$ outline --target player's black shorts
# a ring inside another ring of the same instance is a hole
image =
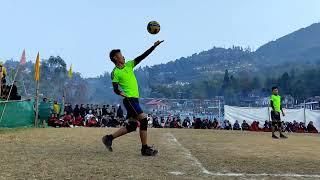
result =
[[[281,126],[281,118],[280,113],[277,113],[277,114],[273,111],[271,111],[272,126],[279,125],[277,126]]]
[[[143,112],[139,104],[139,99],[137,98],[128,97],[130,98],[125,98],[123,99],[123,103],[127,111],[127,119],[132,118],[136,118],[139,114],[143,113]]]

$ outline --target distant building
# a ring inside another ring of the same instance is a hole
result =
[[[145,105],[147,110],[152,111],[161,111],[168,110],[169,108],[169,106],[161,100],[159,100],[153,99],[146,103],[146,105]]]
[[[311,97],[306,100],[306,109],[316,110],[320,109],[320,96],[314,96],[316,97]]]
[[[294,108],[295,103],[295,99],[290,95],[284,95],[282,98],[282,103],[283,107],[288,108]]]

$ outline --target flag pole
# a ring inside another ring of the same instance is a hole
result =
[[[38,125],[39,108],[39,95],[40,79],[40,57],[39,52],[38,52],[35,65],[35,73],[36,89],[36,97],[35,108],[36,112],[35,117],[35,127],[39,126]]]
[[[36,100],[35,107],[36,105],[35,109],[36,107],[35,123],[35,127],[39,126],[38,125],[39,108],[39,91],[40,83],[38,79],[36,82]]]

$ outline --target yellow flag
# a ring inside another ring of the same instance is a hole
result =
[[[39,52],[38,52],[35,65],[35,80],[38,81],[39,81],[40,77],[40,57]]]
[[[72,65],[71,63],[70,68],[68,72],[68,75],[71,80],[72,76]]]

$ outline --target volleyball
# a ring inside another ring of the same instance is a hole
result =
[[[155,34],[159,33],[160,29],[160,24],[156,21],[152,21],[148,23],[147,29],[150,34]]]

